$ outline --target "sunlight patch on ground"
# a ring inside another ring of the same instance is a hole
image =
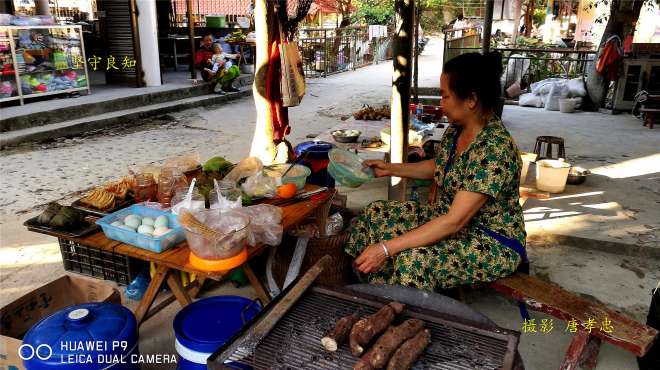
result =
[[[24,246],[4,247],[0,248],[0,268],[17,267],[32,265],[36,263],[51,263],[61,261],[61,257],[58,243],[46,243],[42,244]]]
[[[602,166],[591,169],[592,173],[618,179],[634,177],[657,173],[660,172],[660,153],[657,154],[625,161],[619,163]]]

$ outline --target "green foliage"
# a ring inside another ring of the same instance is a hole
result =
[[[359,0],[356,4],[357,10],[352,17],[352,23],[358,23],[372,25],[385,25],[393,23],[395,14],[394,7],[394,0]]]
[[[545,23],[546,14],[546,10],[545,6],[540,8],[536,8],[534,9],[534,13],[532,19],[533,24],[537,26],[541,26],[540,25]]]

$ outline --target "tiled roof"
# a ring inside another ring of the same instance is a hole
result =
[[[193,14],[214,15],[218,14],[229,15],[234,15],[243,16],[248,15],[248,11],[251,1],[249,0],[193,0]],[[177,14],[186,14],[186,0],[172,0],[175,10]]]

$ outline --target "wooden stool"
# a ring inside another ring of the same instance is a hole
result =
[[[544,159],[552,159],[565,158],[565,153],[564,142],[563,138],[551,136],[538,136],[536,140],[534,151],[535,154],[537,154],[537,160]],[[553,156],[553,145],[557,145],[557,157]],[[545,156],[541,153],[545,151]]]

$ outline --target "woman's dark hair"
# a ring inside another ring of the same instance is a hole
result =
[[[464,18],[463,13],[459,13],[457,17],[457,19],[462,21]]]
[[[498,102],[501,95],[501,85],[500,78],[502,74],[502,55],[496,51],[484,54],[476,53],[468,53],[460,55],[448,61],[443,68],[443,72],[447,75],[449,82],[449,88],[456,96],[462,100],[469,98],[473,92],[476,96],[479,104],[482,110],[490,110],[494,108]]]

